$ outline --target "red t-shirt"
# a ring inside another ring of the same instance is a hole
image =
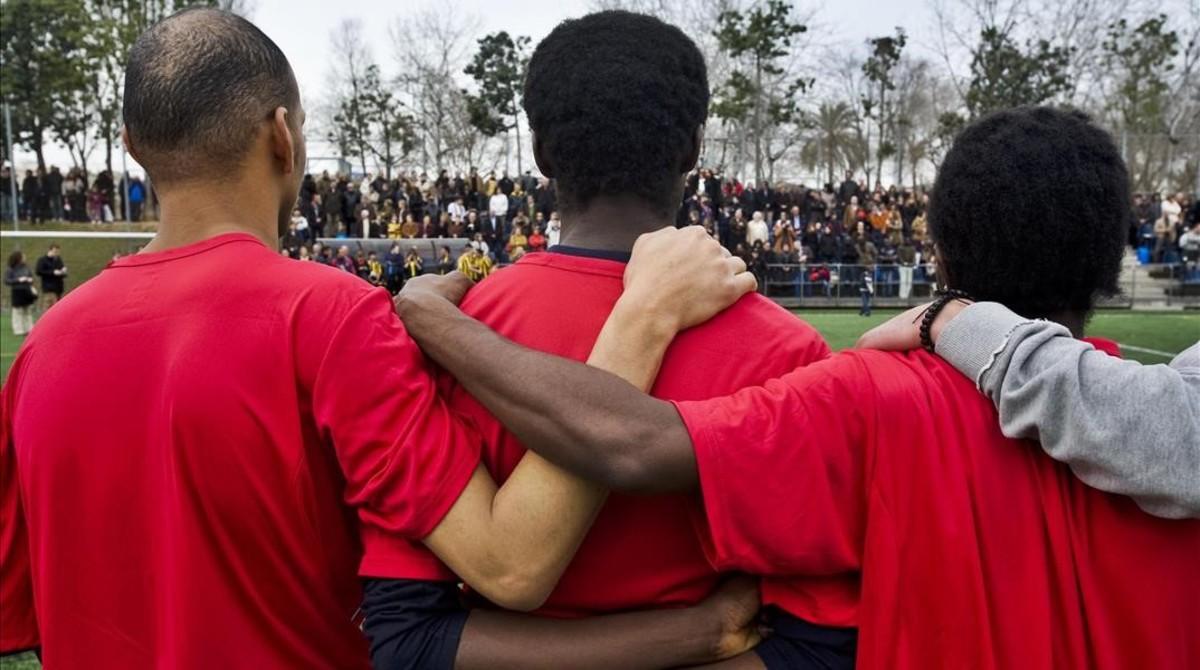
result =
[[[718,567],[785,576],[861,571],[858,661],[862,668],[1200,668],[1200,522],[1163,520],[1143,514],[1130,499],[1090,489],[1034,444],[1003,438],[994,406],[946,362],[920,351],[897,353],[851,351],[724,399],[677,405],[694,441],[709,527],[708,547]]]
[[[546,616],[572,617],[637,608],[694,604],[710,592],[718,575],[707,561],[694,530],[691,510],[699,506],[695,495],[637,497],[612,494],[560,582],[539,613]],[[471,291],[462,305],[463,310],[519,344],[580,361],[585,360],[623,287],[624,262],[580,255],[586,251],[574,250],[569,253],[530,253],[513,265],[497,272]],[[705,324],[681,334],[670,347],[652,393],[657,397],[682,400],[707,398],[727,394],[829,356],[829,349],[817,332],[806,323],[762,297],[753,294]],[[498,482],[506,480],[526,451],[514,436],[461,387],[449,381],[442,387],[449,405],[476,427],[484,439],[484,460]]]
[[[440,400],[424,359],[395,316],[387,292],[331,268],[283,258],[250,235],[231,233],[178,249],[120,259],[45,314],[19,353],[3,391],[0,563],[4,570],[2,650],[30,646],[40,640],[49,667],[284,667],[341,668],[368,666],[367,645],[354,619],[362,597],[357,572],[361,552],[358,527],[420,539],[435,527],[462,491],[479,459],[478,441],[454,419]],[[34,629],[29,594],[38,612]]]

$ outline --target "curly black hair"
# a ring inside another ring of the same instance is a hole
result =
[[[996,112],[972,123],[959,134],[942,164],[930,196],[928,220],[931,235],[937,244],[948,287],[965,290],[978,300],[998,301],[1028,318],[1044,318],[1065,313],[1089,314],[1098,296],[1116,294],[1130,206],[1130,184],[1126,167],[1111,136],[1081,112],[1042,107],[1023,107]]]
[[[705,61],[696,44],[679,29],[651,16],[621,11],[603,11],[560,23],[537,47],[530,59],[524,85],[523,106],[551,174],[557,181],[560,205],[566,211],[583,209],[597,196],[628,194],[641,199],[664,215],[674,212],[681,196],[682,174],[691,167],[682,165],[694,148],[693,135],[706,118],[710,98]]]

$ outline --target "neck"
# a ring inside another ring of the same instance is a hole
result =
[[[269,198],[229,198],[230,193],[254,193],[255,189],[243,184],[205,184],[177,184],[159,194],[161,220],[155,237],[142,251],[146,253],[158,252],[199,242],[219,235],[236,232],[247,233],[256,237],[273,249],[279,245],[278,222],[279,211],[277,205],[273,206]]]
[[[560,241],[562,245],[605,251],[630,252],[639,235],[675,225],[671,217],[656,214],[639,201],[629,197],[599,198],[583,211],[562,212],[560,222],[561,228]]]

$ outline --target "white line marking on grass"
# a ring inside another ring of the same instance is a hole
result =
[[[1122,350],[1127,350],[1154,355],[1170,359],[1175,358],[1178,354],[1152,349],[1139,347],[1118,343]]]

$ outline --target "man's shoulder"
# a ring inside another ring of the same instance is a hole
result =
[[[799,316],[783,308],[773,301],[757,293],[752,293],[743,297],[711,320],[693,330],[700,331],[719,331],[729,333],[742,333],[765,342],[776,343],[782,341],[806,344],[815,341],[824,342],[819,332]]]

